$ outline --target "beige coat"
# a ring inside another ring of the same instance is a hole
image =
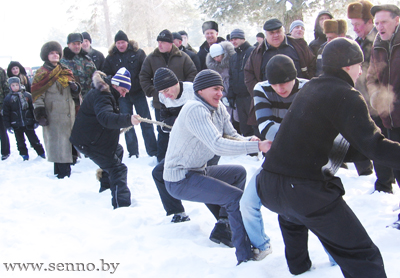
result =
[[[75,105],[71,95],[70,87],[63,88],[57,81],[44,93],[34,102],[34,108],[44,107],[46,112],[47,118],[49,125],[43,127],[43,137],[45,146],[46,154],[48,161],[58,163],[73,163],[72,152],[72,145],[69,140],[74,122],[75,118]]]

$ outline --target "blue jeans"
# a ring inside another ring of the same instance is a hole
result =
[[[143,118],[151,119],[150,111],[148,105],[146,97],[143,91],[135,93],[129,93],[124,97],[119,98],[120,113],[126,113],[133,114],[133,104],[135,107],[136,113]],[[157,144],[155,136],[154,129],[152,124],[144,123],[143,122],[140,124],[142,131],[142,135],[144,140],[146,151],[149,156],[153,156],[157,155]],[[129,151],[129,156],[135,155],[139,155],[138,144],[137,135],[136,137],[135,129],[131,128],[128,132],[125,133],[125,137],[128,153]]]
[[[243,192],[241,188],[244,187],[246,179],[246,170],[241,165],[218,165],[207,167],[204,172],[199,172],[189,171],[183,180],[176,182],[171,182],[165,181],[166,188],[170,195],[177,199],[220,205],[226,209],[232,232],[232,242],[236,249],[236,255],[238,262],[250,259],[253,255],[251,249],[251,245],[245,230],[239,208],[239,202]]]
[[[256,171],[247,185],[240,201],[240,210],[242,215],[243,221],[246,231],[253,246],[263,251],[269,248],[270,244],[270,238],[265,234],[264,229],[264,224],[261,212],[260,210],[262,205],[260,198],[258,196],[256,186],[256,176],[258,175],[262,168],[261,168]]]

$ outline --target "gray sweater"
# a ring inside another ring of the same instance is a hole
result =
[[[189,100],[183,107],[176,121],[170,134],[170,139],[165,159],[164,172],[164,181],[175,182],[184,179],[189,170],[198,171],[204,171],[207,161],[211,159],[215,154],[222,156],[246,154],[259,152],[258,141],[249,141],[250,137],[244,137],[238,134],[231,124],[229,115],[226,110],[225,106],[221,103],[215,108],[196,96],[194,100]],[[223,135],[228,135],[245,141],[238,141],[223,138]]]

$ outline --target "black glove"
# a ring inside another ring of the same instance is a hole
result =
[[[229,106],[234,109],[236,108],[235,103],[235,98],[228,98]]]
[[[10,134],[14,134],[14,131],[12,127],[8,128],[7,129]]]
[[[72,91],[77,91],[78,89],[78,84],[77,86],[76,82],[70,81],[68,82],[70,87]]]
[[[49,125],[47,118],[42,117],[42,119],[41,117],[38,121],[38,124],[42,126],[46,126]]]

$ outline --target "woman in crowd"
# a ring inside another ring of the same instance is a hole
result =
[[[71,71],[59,63],[62,56],[62,49],[60,43],[51,40],[43,45],[41,51],[40,56],[44,63],[42,67],[38,69],[35,74],[32,86],[32,94],[35,118],[43,128],[43,137],[48,161],[54,162],[54,174],[60,179],[71,175],[71,164],[75,163],[77,155],[69,140],[74,122],[76,111],[80,104],[80,85],[76,83],[73,75]]]
[[[20,80],[21,85],[24,85],[26,91],[30,93],[31,93],[31,85],[25,69],[19,62],[15,61],[11,61],[7,69],[7,74],[9,78],[12,77],[18,77]]]

